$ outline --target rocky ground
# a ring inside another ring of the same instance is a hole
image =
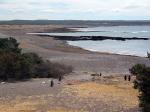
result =
[[[25,52],[35,52],[37,53],[44,58],[52,61],[66,64],[70,65],[74,67],[75,71],[90,72],[102,72],[106,74],[106,73],[123,74],[128,74],[129,72],[129,68],[138,63],[150,65],[150,61],[146,58],[141,57],[129,56],[120,55],[104,53],[100,53],[87,51],[80,48],[68,45],[65,41],[57,40],[56,40],[52,37],[42,37],[34,35],[30,35],[26,33],[39,32],[49,32],[57,29],[63,29],[63,26],[42,25],[0,25],[0,32],[4,35],[10,36],[15,38],[20,42],[20,46],[23,50]],[[4,37],[5,36],[0,36],[0,37]]]
[[[20,82],[9,83],[1,82],[0,87],[0,112],[139,112],[138,103],[138,91],[133,88],[133,82],[123,81],[123,77],[125,74],[129,74],[129,69],[135,64],[139,63],[143,64],[150,65],[150,61],[146,58],[140,57],[119,55],[115,54],[101,53],[87,51],[77,47],[70,46],[64,41],[56,40],[52,37],[42,37],[34,35],[30,35],[26,33],[41,32],[46,32],[53,31],[57,28],[63,28],[63,26],[39,25],[0,25],[0,38],[11,37],[9,36],[16,38],[20,42],[20,46],[23,50],[23,52],[34,52],[38,54],[45,59],[55,62],[63,63],[74,67],[74,72],[66,77],[60,84],[55,78],[54,83],[55,83],[53,88],[49,87],[51,79],[33,79],[28,81]],[[96,77],[94,78],[90,75],[93,73],[100,73],[100,72],[104,75],[101,77]]]

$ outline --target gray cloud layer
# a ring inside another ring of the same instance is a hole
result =
[[[3,19],[29,19],[27,18],[34,19],[139,19],[150,19],[150,0],[100,0],[23,0],[1,0],[0,3],[0,18]]]

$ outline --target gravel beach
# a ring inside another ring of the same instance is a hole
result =
[[[61,83],[57,79],[53,79],[55,84],[52,89],[49,84],[52,79],[32,79],[27,81],[10,83],[4,82],[0,82],[0,112],[140,112],[140,109],[138,107],[138,91],[133,88],[133,84],[134,76],[131,82],[125,81],[123,79],[124,74],[129,74],[129,68],[138,63],[150,65],[148,58],[133,56],[128,56],[115,54],[92,52],[76,47],[68,45],[65,41],[56,40],[52,37],[45,36],[45,37],[34,35],[27,34],[27,33],[40,32],[47,32],[52,31],[55,29],[63,29],[65,26],[39,25],[0,25],[0,38],[13,37],[17,39],[20,43],[20,47],[23,49],[23,52],[34,52],[38,54],[46,60],[57,62],[73,66],[74,70],[72,74],[67,74]],[[94,77],[94,78],[90,75],[94,73],[102,73],[102,77]]]

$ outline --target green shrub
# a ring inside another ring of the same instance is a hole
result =
[[[11,37],[9,38],[0,38],[0,51],[4,51],[17,53],[21,53],[21,49],[19,47],[18,48],[19,44],[16,39],[15,39]]]
[[[60,76],[62,76],[71,72],[72,72],[73,68],[71,66],[67,66],[63,64],[55,63],[48,61],[45,62],[40,64],[36,67],[36,73],[37,71],[36,76],[37,77],[42,77],[40,78],[44,77],[48,77],[49,79],[49,77],[58,78]]]
[[[147,52],[147,55],[150,60],[150,53]]]
[[[0,39],[0,80],[7,80],[11,79],[15,80],[19,80],[33,78],[50,78],[48,77],[58,78],[58,77],[68,73],[72,72],[72,67],[57,63],[53,63],[49,61],[45,61],[35,53],[21,53],[21,49],[17,47],[19,46],[19,44],[15,39],[11,38],[6,38],[4,39]]]
[[[13,79],[18,80],[28,78],[30,78],[31,69],[30,64],[26,59],[22,57],[22,55],[11,52],[1,52],[0,59],[0,78],[3,80]]]
[[[150,112],[150,67],[144,66],[146,65],[138,64],[134,66],[130,69],[130,71],[131,73],[135,75],[136,75],[136,80],[134,82],[134,87],[138,89],[140,93],[139,97],[140,103],[140,107],[142,107],[143,112]]]

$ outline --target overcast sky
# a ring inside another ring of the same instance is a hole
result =
[[[60,20],[69,19],[78,20],[82,19],[83,20],[150,20],[150,0],[0,0],[0,20],[24,19],[43,19],[56,20],[54,19]]]

